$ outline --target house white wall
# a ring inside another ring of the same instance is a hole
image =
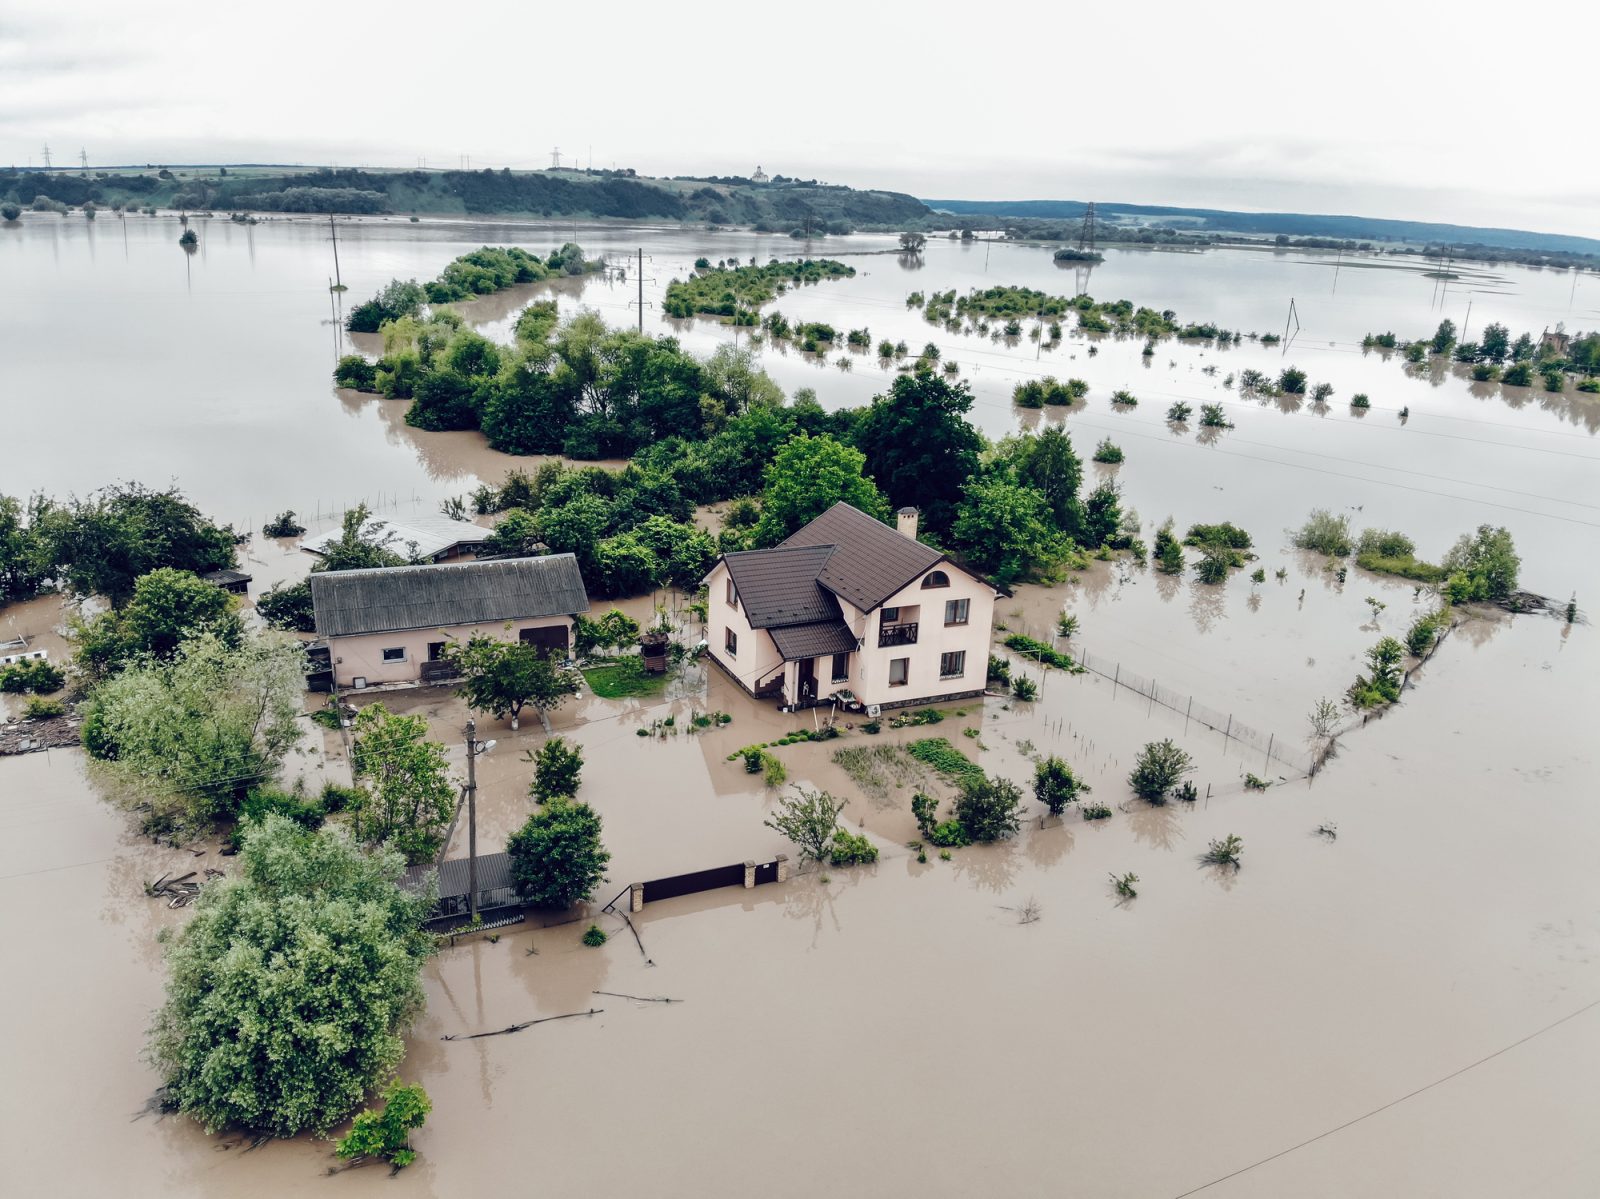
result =
[[[783,665],[782,658],[768,632],[751,628],[742,601],[732,606],[727,601],[727,588],[730,575],[725,561],[719,561],[707,577],[707,652],[746,689],[754,692]],[[731,628],[737,638],[737,654],[730,654],[726,647],[726,633]]]
[[[949,576],[949,587],[923,588],[920,576],[867,617],[856,673],[859,680],[851,687],[864,704],[903,705],[945,695],[976,693],[985,687],[995,596],[990,586],[945,561],[934,568]],[[879,648],[879,636],[884,608],[901,608],[896,624],[915,620],[919,627],[916,644]],[[959,677],[940,677],[941,656],[946,652],[966,651],[965,670]],[[969,617],[964,625],[945,625],[946,601],[967,599]],[[908,658],[908,682],[903,686],[889,686],[891,659]]]
[[[479,626],[459,625],[386,633],[378,633],[327,638],[336,684],[349,689],[357,677],[364,678],[367,685],[398,682],[413,682],[419,680],[421,664],[429,660],[429,644],[442,641],[462,644],[475,635],[502,640],[518,640],[524,629],[565,628],[570,646],[572,622],[569,616],[556,616]],[[397,661],[385,661],[384,650],[402,650],[404,657]]]

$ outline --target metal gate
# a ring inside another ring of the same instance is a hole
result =
[[[743,886],[745,868],[742,863],[714,868],[650,881],[643,884],[643,898],[646,903],[723,887]],[[772,864],[772,879],[776,878],[776,864]]]

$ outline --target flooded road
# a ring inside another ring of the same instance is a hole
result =
[[[1600,1089],[1600,831],[1593,722],[1600,666],[1592,624],[1482,613],[1456,630],[1391,713],[1352,733],[1313,783],[1099,675],[1044,674],[1038,703],[974,702],[936,726],[777,749],[791,780],[830,788],[884,855],[873,868],[810,870],[786,884],[665,901],[634,918],[645,952],[614,916],[603,949],[580,945],[581,920],[444,949],[425,971],[428,1004],[400,1073],[434,1097],[417,1164],[394,1179],[370,1167],[329,1178],[327,1143],[246,1144],[143,1112],[157,1080],[139,1057],[163,976],[155,933],[183,917],[144,897],[141,882],[176,866],[228,860],[147,844],[89,793],[75,752],[0,759],[0,902],[13,964],[0,991],[0,1058],[8,1069],[0,1139],[18,1193],[454,1195],[503,1189],[530,1171],[554,1194],[810,1194],[824,1184],[880,1195],[1269,1196],[1595,1194],[1600,1160],[1590,1128]],[[934,243],[916,271],[891,254],[859,260],[856,280],[810,288],[778,305],[785,313],[953,347],[987,433],[1063,418],[1082,452],[1109,433],[1128,453],[1116,476],[1145,523],[1233,520],[1253,533],[1265,584],[1238,572],[1218,588],[1109,563],[1001,601],[997,621],[1044,636],[1064,609],[1081,619],[1075,645],[1297,743],[1316,698],[1341,694],[1378,636],[1402,633],[1418,601],[1410,584],[1350,571],[1344,584],[1285,537],[1313,506],[1410,533],[1430,559],[1483,520],[1513,530],[1530,590],[1600,604],[1600,567],[1587,552],[1600,518],[1593,398],[1479,389],[1449,373],[1421,379],[1350,346],[1369,325],[1422,333],[1441,313],[1415,272],[1349,268],[1284,255],[1111,253],[1089,289],[1265,332],[1291,287],[1309,335],[1288,357],[1340,391],[1327,413],[1224,397],[1220,375],[1284,360],[1280,350],[1164,346],[1147,369],[1136,342],[1069,343],[1054,353],[935,332],[904,308],[904,291],[999,281],[1073,291],[1041,250]],[[421,511],[503,468],[472,434],[417,434],[393,403],[334,393],[327,375],[345,337],[325,321],[324,231],[310,224],[206,225],[186,282],[170,221],[88,222],[29,219],[0,235],[0,259],[38,303],[7,300],[2,425],[60,445],[64,429],[104,432],[71,452],[7,455],[0,489],[84,490],[110,478],[176,479],[203,507],[241,523],[288,506],[310,515],[380,491]],[[586,752],[582,797],[602,812],[613,860],[602,902],[630,882],[783,852],[764,820],[777,797],[727,755],[812,720],[757,707],[714,671],[691,670],[659,701],[579,699],[552,721]],[[1115,813],[1104,823],[1026,821],[1015,841],[916,863],[907,783],[870,797],[830,758],[833,749],[899,743],[943,735],[990,771],[1027,783],[1030,751],[1067,755]],[[370,222],[340,232],[346,282],[362,298],[392,275],[430,277],[454,254],[487,240],[546,247],[571,229]],[[1594,297],[1567,275],[1506,269],[1474,299],[1473,321],[1591,326]],[[479,848],[495,851],[530,812],[524,754],[545,738],[533,720],[519,732],[485,721]],[[789,238],[612,228],[577,231],[588,251],[647,242],[651,297],[696,257],[791,251]],[[1196,755],[1202,802],[1154,809],[1131,798],[1123,780],[1140,744],[1169,735]],[[844,371],[769,349],[763,357],[785,388],[816,386],[824,403],[858,402],[886,383],[873,358]],[[1016,414],[1007,399],[1015,378],[1043,369],[1092,380],[1084,410]],[[1211,441],[1162,421],[1168,397],[1227,398],[1236,428]],[[381,696],[456,745],[463,709],[445,694]],[[296,576],[310,563],[292,543],[255,539],[247,561],[259,584]],[[626,323],[634,287],[590,279],[561,296]],[[593,1007],[604,1013],[468,1043],[439,1038]],[[1199,866],[1207,841],[1234,832],[1246,843],[1237,874]],[[48,601],[4,612],[45,636],[61,613]],[[684,338],[706,350],[733,331],[687,321]],[[1137,872],[1139,898],[1118,902],[1106,876]],[[1126,385],[1142,397],[1132,413],[1112,412],[1106,390]],[[681,728],[711,709],[734,722],[694,736]],[[822,253],[887,247],[888,238],[824,242]],[[499,296],[482,320],[501,331],[516,306]],[[594,995],[595,990],[683,999],[669,1006]],[[1340,401],[1361,388],[1374,396],[1365,418]],[[1244,790],[1247,771],[1278,779],[1264,794]],[[677,734],[638,737],[670,714]]]

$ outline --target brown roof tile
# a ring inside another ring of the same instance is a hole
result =
[[[789,661],[854,651],[857,647],[857,638],[843,621],[833,620],[810,624],[770,629],[770,635],[785,661]]]
[[[938,551],[903,535],[852,506],[841,502],[836,504],[781,543],[779,549],[807,546],[834,546],[817,578],[822,586],[864,611],[871,611],[943,558]]]
[[[818,584],[818,577],[833,551],[829,546],[787,547],[730,553],[725,558],[739,598],[751,626],[756,629],[815,623],[820,620],[839,619],[840,610],[836,600]]]

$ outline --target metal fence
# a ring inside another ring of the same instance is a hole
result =
[[[1275,734],[1261,731],[1240,721],[1230,713],[1221,711],[1198,701],[1194,697],[1160,685],[1155,679],[1142,676],[1107,658],[1075,645],[1073,649],[1073,658],[1086,669],[1184,716],[1188,720],[1222,733],[1226,739],[1236,741],[1291,769],[1307,775],[1314,775],[1321,763],[1321,755]]]

